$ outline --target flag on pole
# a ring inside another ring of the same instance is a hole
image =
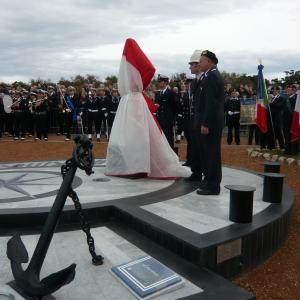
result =
[[[265,82],[262,71],[264,67],[261,63],[258,66],[258,75],[257,94],[256,115],[255,119],[256,123],[259,128],[261,132],[265,133],[268,131],[267,120],[267,114],[269,107],[267,91]]]
[[[297,97],[294,111],[292,117],[292,122],[290,131],[291,133],[291,140],[294,141],[300,138],[300,89],[297,93]]]

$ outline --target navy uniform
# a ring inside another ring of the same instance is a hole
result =
[[[190,166],[191,162],[191,134],[190,129],[191,109],[191,103],[192,99],[190,89],[190,85],[192,81],[191,79],[186,79],[185,84],[185,89],[182,93],[181,100],[182,105],[183,123],[183,129],[187,144],[186,161],[184,165],[189,166]]]
[[[201,82],[203,78],[203,72],[199,69],[199,65],[201,54],[201,50],[195,50],[192,55],[190,59],[189,63],[191,74],[195,75],[195,78],[191,80],[187,80],[186,84],[188,84],[188,93],[185,97],[186,105],[185,114],[185,118],[188,131],[187,140],[187,163],[191,168],[192,173],[190,177],[184,179],[187,181],[198,181],[202,186],[203,182],[204,169],[203,156],[203,143],[201,143],[201,137],[198,119],[198,111],[197,107],[199,106],[201,87]]]
[[[280,95],[279,90],[280,89],[276,89],[277,93],[273,96],[269,105],[272,118],[272,122],[271,127],[272,129],[272,123],[273,125],[274,133],[273,131],[270,135],[270,149],[272,149],[276,148],[276,140],[278,140],[279,145],[280,149],[284,149],[284,140],[282,130],[282,122],[283,112],[286,101],[284,97]]]
[[[298,88],[296,85],[292,85],[291,89],[293,94],[289,96],[286,100],[286,102],[283,111],[283,128],[285,143],[285,152],[286,154],[295,155],[299,152],[299,140],[297,141],[291,141],[291,132],[290,132],[292,121],[293,113],[295,109],[296,101],[297,97],[297,93],[296,93]]]
[[[48,139],[48,130],[47,117],[47,113],[49,110],[49,103],[47,97],[47,92],[41,89],[36,92],[38,92],[37,99],[36,101],[32,101],[32,109],[34,113],[36,135],[35,140],[41,140],[43,135],[44,140],[47,141]]]
[[[89,139],[92,140],[93,126],[94,124],[97,140],[98,141],[100,141],[101,117],[101,103],[99,97],[97,97],[95,88],[91,89],[91,94],[89,95],[85,105],[85,109],[87,116],[88,136]]]
[[[28,103],[27,96],[23,94],[19,91],[17,91],[14,98],[13,97],[14,101],[11,107],[13,115],[13,125],[15,137],[14,139],[17,140],[21,139],[23,140],[25,139],[26,125],[25,121],[27,106],[28,108]]]
[[[87,101],[89,100],[88,93],[86,93],[85,89],[82,89],[82,92],[81,92],[79,101],[78,106],[78,115],[79,115],[81,119],[81,124],[79,125],[83,127],[82,128],[83,133],[87,133],[87,123],[88,125],[87,113],[86,109]]]
[[[61,86],[62,87],[58,87],[57,102],[53,104],[55,111],[57,108],[58,113],[57,118],[57,124],[58,126],[57,131],[57,135],[61,135],[65,133],[65,116],[66,110],[67,108],[65,103],[66,91],[65,87]]]
[[[169,81],[169,79],[167,76],[159,75],[158,80],[158,84],[161,90],[156,93],[155,102],[158,107],[156,111],[156,117],[158,121],[160,126],[164,133],[172,149],[174,149],[174,126],[175,118],[177,110],[176,95],[167,85]]]
[[[4,129],[4,124],[5,112],[4,107],[3,98],[5,94],[4,93],[4,89],[1,85],[0,87],[0,137],[1,139]]]
[[[221,145],[222,131],[224,124],[224,82],[216,66],[218,62],[216,55],[210,51],[206,50],[201,53],[200,64],[201,69],[204,73],[205,71],[203,79],[200,84],[200,90],[199,101],[195,103],[195,114],[197,117],[198,127],[201,133],[201,141],[203,144],[203,153],[204,173],[207,184],[201,187],[196,192],[201,195],[216,195],[220,193],[220,185],[222,177],[221,158]]]
[[[64,98],[65,98],[63,104],[63,111],[64,115],[65,125],[66,134],[65,141],[70,141],[71,139],[71,134],[74,129],[77,128],[77,111],[79,100],[79,96],[75,93],[76,89],[74,87],[70,86],[69,85],[67,92],[67,93]]]
[[[226,101],[225,104],[226,124],[228,128],[227,141],[229,145],[232,143],[233,137],[233,128],[234,130],[234,134],[235,142],[238,146],[240,143],[240,100],[237,96],[237,94],[234,90]]]
[[[97,95],[99,99],[100,103],[100,131],[103,127],[104,132],[106,132],[106,134],[108,129],[107,127],[108,109],[107,111],[108,103],[108,97],[104,88],[102,87],[101,87],[97,89]]]
[[[108,99],[108,104],[107,108],[108,114],[108,119],[109,133],[110,133],[116,114],[119,104],[120,100],[120,96],[118,94],[117,88],[112,90],[112,94]]]
[[[32,137],[34,136],[35,120],[33,111],[32,106],[32,101],[35,101],[37,98],[37,91],[33,91],[33,90],[29,93],[28,98],[28,106],[26,110],[25,123],[26,121],[26,130],[28,133],[28,137]]]
[[[176,128],[176,139],[175,143],[180,143],[182,134],[183,134],[184,130],[184,126],[183,111],[183,101],[182,96],[183,98],[183,92],[176,92],[174,87],[173,91],[175,92],[176,98],[177,109],[175,122]]]
[[[59,99],[58,95],[55,91],[55,89],[53,86],[49,86],[48,89],[48,98],[49,106],[48,119],[48,123],[49,127],[55,127],[57,130],[57,134],[61,133],[59,131],[58,121],[59,119]]]
[[[196,78],[191,82],[190,89],[191,98],[190,105],[190,123],[189,127],[190,131],[190,163],[192,175],[185,180],[198,181],[202,184],[205,182],[204,176],[204,165],[203,158],[204,154],[203,143],[201,139],[202,137],[200,133],[199,115],[199,111],[201,90],[201,83],[205,74],[200,73],[196,74]],[[189,64],[194,63],[193,61]]]

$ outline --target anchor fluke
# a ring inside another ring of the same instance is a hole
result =
[[[20,237],[18,234],[16,234],[8,241],[7,246],[7,255],[9,259],[13,262],[22,263],[27,263],[29,259],[28,253],[25,246]]]

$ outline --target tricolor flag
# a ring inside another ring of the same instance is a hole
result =
[[[257,94],[258,100],[257,98],[256,111],[256,118],[255,116],[257,126],[258,126],[261,132],[265,133],[268,131],[267,120],[267,115],[269,108],[268,98],[265,81],[263,76],[263,72],[262,71],[264,67],[261,63],[258,67],[258,77]]]
[[[292,122],[290,132],[291,130],[291,140],[294,141],[300,138],[300,91],[297,92],[297,97],[295,107],[292,118]]]

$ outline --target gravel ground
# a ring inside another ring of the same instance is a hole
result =
[[[251,272],[247,273],[240,277],[235,279],[235,282],[242,287],[254,293],[259,300],[276,299],[295,300],[300,299],[300,227],[300,218],[299,214],[300,206],[300,166],[284,166],[281,167],[281,172],[286,175],[285,182],[292,188],[295,197],[294,210],[290,231],[288,238],[282,246],[271,258]],[[65,142],[61,136],[50,135],[48,142],[40,141],[34,142],[31,138],[24,141],[15,141],[11,138],[4,137],[0,139],[0,162],[28,161],[33,160],[54,160],[58,159],[65,160],[71,156],[73,146],[73,142]],[[222,151],[222,160],[223,164],[261,171],[263,170],[263,159],[257,158],[253,159],[248,157],[246,141],[242,138],[241,145],[227,145],[223,140]],[[107,142],[104,138],[100,143],[94,142],[94,152],[96,158],[105,158]],[[184,161],[186,145],[184,141],[179,144],[179,156]]]

